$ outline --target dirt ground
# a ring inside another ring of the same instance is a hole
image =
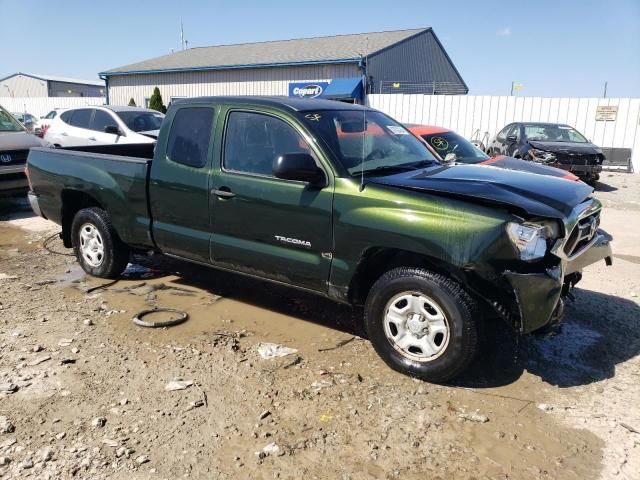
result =
[[[469,372],[449,387],[418,382],[387,369],[363,335],[361,312],[303,293],[162,258],[137,258],[119,282],[90,292],[107,281],[86,277],[56,238],[44,249],[43,240],[59,228],[32,215],[24,201],[0,200],[0,478],[161,479],[191,478],[312,479],[640,479],[640,468],[640,175],[604,174],[597,196],[606,204],[601,225],[614,235],[614,266],[595,265],[586,270],[560,333],[551,337],[530,336],[517,339],[498,327]],[[157,305],[187,311],[191,318],[181,325],[161,330],[138,327],[131,322],[134,313]],[[257,349],[265,341],[296,349],[294,354],[263,360]]]

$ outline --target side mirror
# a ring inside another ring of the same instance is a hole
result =
[[[116,125],[108,125],[104,127],[104,132],[109,134],[120,135],[121,135],[121,133],[119,129]]]
[[[517,136],[515,135],[508,135],[506,138],[507,142],[511,143],[515,143],[517,140]]]
[[[455,153],[451,152],[445,156],[444,161],[446,163],[455,163],[457,160],[457,156]]]
[[[317,186],[324,185],[326,180],[323,170],[319,168],[311,155],[304,153],[289,153],[278,156],[274,161],[272,167],[273,173],[276,178],[299,181],[305,182]]]

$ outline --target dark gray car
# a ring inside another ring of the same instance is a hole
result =
[[[31,147],[41,147],[45,145],[43,141],[32,134],[28,133],[23,126],[7,111],[0,107],[0,196],[6,196],[26,193],[28,184],[24,169],[29,150]]]

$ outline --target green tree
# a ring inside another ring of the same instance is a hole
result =
[[[166,114],[166,108],[163,101],[159,88],[156,86],[151,97],[149,101],[149,108]]]
[[[132,98],[130,98],[128,105],[128,106],[132,106],[133,107],[137,106],[135,100]]]

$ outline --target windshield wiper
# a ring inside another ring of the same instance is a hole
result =
[[[395,165],[386,165],[364,170],[363,174],[370,174],[387,173],[409,171],[413,171],[418,170],[427,166],[439,163],[435,160],[426,159],[415,162],[403,164]],[[352,174],[357,175],[355,174],[361,173],[356,171]]]

